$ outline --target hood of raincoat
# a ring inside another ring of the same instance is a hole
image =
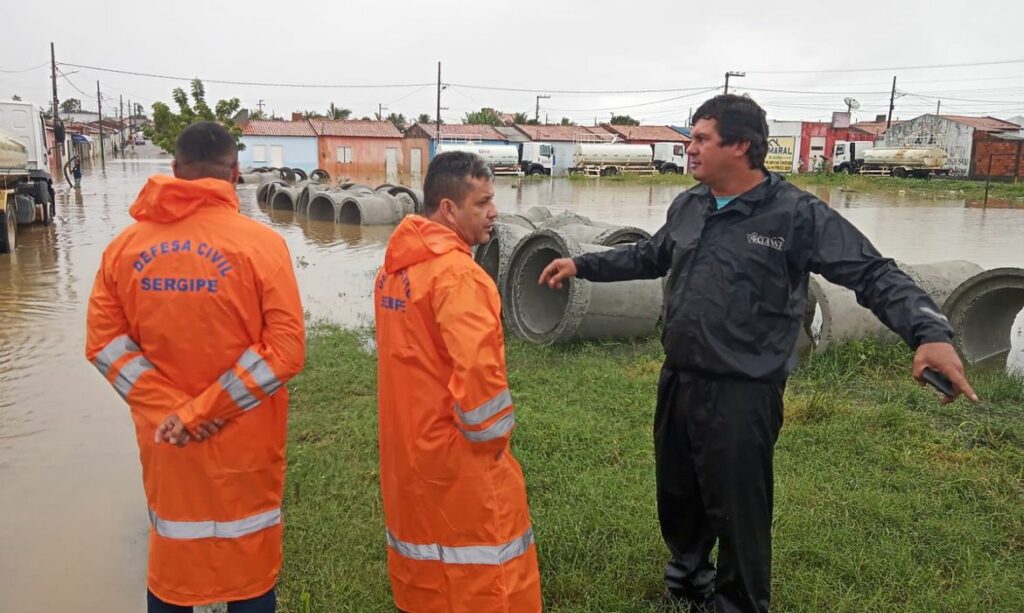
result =
[[[219,179],[209,178],[194,180],[186,180],[160,174],[149,179],[130,208],[130,215],[138,221],[152,221],[160,223],[171,223],[191,215],[201,208],[212,207],[222,207],[238,211],[239,202],[235,187],[230,182]]]
[[[454,250],[459,250],[471,255],[469,247],[455,232],[444,226],[418,215],[411,215],[404,218],[390,238],[385,257],[385,271],[389,274],[426,260],[443,255]]]

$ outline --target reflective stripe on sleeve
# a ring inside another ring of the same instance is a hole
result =
[[[113,364],[130,352],[139,352],[141,348],[127,335],[120,335],[109,342],[96,357],[93,361],[94,364],[103,375],[107,377]]]
[[[113,383],[114,388],[123,399],[127,399],[128,395],[141,375],[147,371],[154,368],[153,364],[147,360],[144,356],[140,355],[125,363],[119,371]]]
[[[472,442],[486,442],[504,436],[512,429],[515,424],[515,413],[512,411],[496,421],[491,425],[481,430],[467,430],[463,428],[459,428],[465,438]]]
[[[248,390],[244,382],[231,369],[222,374],[219,380],[221,386],[231,397],[234,401],[243,411],[247,411],[259,405],[260,401]]]
[[[390,547],[404,557],[417,560],[436,561],[451,564],[465,564],[498,565],[505,563],[524,554],[535,541],[531,526],[523,535],[509,542],[500,545],[448,546],[434,543],[426,544],[417,544],[400,540],[389,530],[386,531],[387,541]]]
[[[247,349],[237,363],[247,371],[252,374],[254,381],[267,396],[274,394],[282,385],[264,358],[250,349]]]
[[[459,418],[464,424],[473,426],[481,424],[500,412],[512,404],[512,400],[509,390],[506,388],[489,400],[473,408],[464,411],[457,403],[456,406]]]

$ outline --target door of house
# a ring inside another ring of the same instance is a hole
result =
[[[385,166],[386,178],[386,182],[391,183],[397,183],[398,181],[397,173],[398,169],[398,148],[386,148],[386,161]]]
[[[422,169],[422,150],[419,148],[414,148],[410,150],[410,174],[413,181],[417,182],[421,179]]]

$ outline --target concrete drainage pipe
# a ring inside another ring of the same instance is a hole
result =
[[[414,212],[414,206],[412,202],[397,199],[389,194],[383,193],[368,195],[353,195],[349,192],[342,192],[345,196],[338,203],[337,222],[343,224],[362,225],[366,226],[379,225],[394,225],[400,222],[403,217]]]
[[[586,252],[605,251],[608,247],[580,243],[570,236],[553,229],[539,229],[521,241],[512,254],[502,300],[512,332],[533,343],[548,344],[576,339],[625,338],[653,335],[660,316],[663,299],[661,280],[641,280],[610,283],[593,283],[579,279],[569,280],[560,291],[537,285],[540,273],[548,263],[559,257],[574,257]]]
[[[493,225],[491,236],[488,242],[477,247],[474,252],[474,259],[496,283],[499,291],[503,291],[509,261],[513,251],[520,241],[534,231],[534,225],[524,218],[516,215],[501,214]]]
[[[537,226],[544,221],[552,217],[550,210],[545,207],[533,206],[520,215],[524,217]]]
[[[871,338],[894,343],[900,339],[879,321],[871,311],[857,304],[855,292],[831,283],[817,275],[810,275],[807,314],[804,321],[805,330],[815,346],[814,351],[822,351],[843,340]],[[898,266],[929,294],[940,309],[959,284],[983,270],[979,265],[966,261],[952,261],[913,265],[897,262]]]
[[[307,208],[306,215],[310,220],[336,222],[337,218],[337,211],[340,206],[340,201],[346,197],[345,192],[327,191],[312,195]]]
[[[303,187],[299,193],[296,203],[296,212],[304,215],[308,214],[309,203],[316,194],[325,192],[330,189],[328,186],[312,182]]]
[[[650,239],[651,235],[640,228],[610,224],[604,222],[594,221],[589,218],[571,213],[563,213],[547,219],[537,224],[537,227],[555,229],[571,236],[579,242],[586,244],[592,244],[606,246],[634,243],[641,239]]]
[[[274,192],[269,203],[271,209],[278,210],[296,210],[296,204],[300,193],[299,190],[293,187],[282,187],[277,188]]]
[[[1000,361],[1004,366],[1012,347],[1012,332],[1015,320],[1024,308],[1024,268],[1000,268],[983,272],[968,279],[958,286],[946,302],[944,308],[954,329],[957,349],[969,364]]]

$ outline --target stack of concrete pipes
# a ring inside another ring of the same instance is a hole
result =
[[[343,183],[335,187],[309,180],[300,181],[290,186],[278,180],[268,180],[257,189],[257,200],[276,210],[290,210],[315,220],[354,225],[395,225],[405,216],[422,210],[422,191],[406,187],[384,184],[375,189],[369,186],[352,183]]]
[[[330,183],[330,175],[324,169],[317,169],[307,175],[305,171],[299,168],[257,168],[247,170],[241,173],[238,180],[238,184],[248,184],[261,185],[268,182],[277,181],[290,185],[294,184],[299,181],[305,181],[310,180],[317,183]]]
[[[929,294],[943,312],[931,315],[946,317],[954,331],[954,342],[963,359],[970,364],[1005,362],[1011,350],[1014,322],[1024,308],[1024,268],[1001,268],[986,271],[976,264],[965,261],[948,261],[916,265],[897,262],[898,266]],[[898,337],[890,331],[867,309],[859,305],[853,292],[831,283],[817,275],[812,275],[809,284],[807,315],[804,320],[804,330],[810,338],[812,350],[819,351],[844,340],[872,338],[885,342],[898,342]]]
[[[609,283],[593,283],[580,279],[570,279],[558,290],[538,285],[539,273],[555,258],[579,256],[584,253],[605,251],[619,245],[651,237],[648,233],[638,228],[608,224],[570,213],[553,215],[546,208],[534,207],[522,214],[502,214],[494,225],[491,240],[477,248],[474,258],[495,281],[499,289],[506,328],[530,342],[548,344],[578,339],[623,338],[647,336],[654,332],[662,311],[663,295],[661,280],[643,280]]]
[[[534,207],[521,214],[501,214],[496,222],[489,242],[476,248],[474,258],[495,281],[501,295],[506,328],[516,335],[536,344],[549,344],[577,339],[618,338],[651,335],[663,313],[664,293],[662,280],[595,283],[573,278],[557,291],[537,284],[542,269],[553,259],[603,251],[650,236],[644,230],[598,222],[570,213],[554,215],[547,209]],[[952,261],[917,265],[898,264],[943,310],[931,316],[946,317],[954,329],[956,347],[969,364],[1006,359],[1011,349],[1014,322],[1024,308],[1024,269],[1004,268],[986,271],[972,262]],[[867,309],[859,305],[853,292],[812,274],[809,283],[808,308],[798,349],[817,352],[846,339],[873,338],[886,343],[900,340]]]

